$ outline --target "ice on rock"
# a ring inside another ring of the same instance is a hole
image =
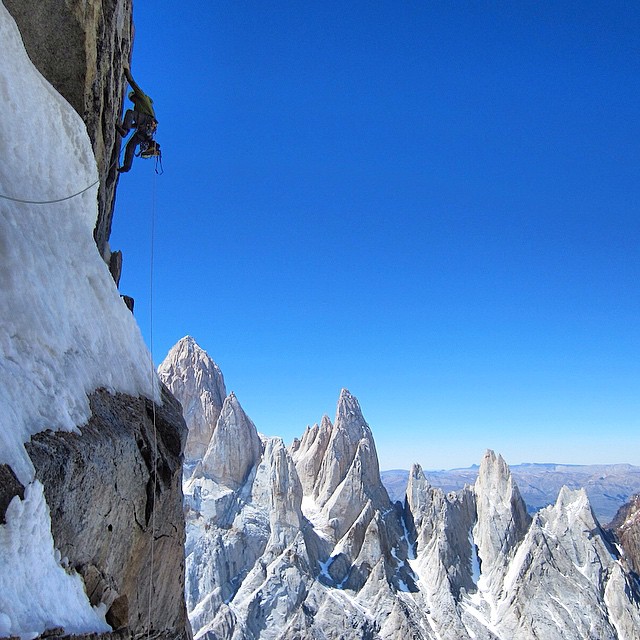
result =
[[[66,633],[83,633],[89,631],[110,631],[111,627],[104,620],[105,611],[91,607],[85,593],[83,580],[76,574],[68,574],[58,561],[50,528],[50,518],[41,483],[36,480],[25,488],[24,501],[15,496],[7,509],[5,525],[0,525],[0,617],[0,636],[17,636],[28,640],[53,627],[63,627]]]

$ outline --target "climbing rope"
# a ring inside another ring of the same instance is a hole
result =
[[[71,195],[65,197],[49,200],[38,201],[36,200],[31,200],[13,197],[0,193],[0,198],[11,201],[19,203],[30,204],[52,204],[61,202],[72,199],[84,193],[99,183],[101,179],[99,179],[94,182],[80,191]]]
[[[156,514],[157,470],[157,456],[158,452],[157,441],[156,414],[155,396],[152,400],[153,438],[153,466],[152,470],[153,478],[153,501],[151,519],[151,551],[150,566],[151,564],[149,591],[148,632],[148,639],[151,635],[154,586],[155,518]],[[152,190],[150,244],[150,279],[149,308],[150,340],[150,369],[152,394],[156,387],[156,376],[154,364],[153,333],[153,297],[155,226],[156,208],[156,172],[153,177]]]
[[[100,183],[100,178],[99,178],[88,186],[81,190],[71,195],[55,199],[47,200],[32,200],[14,197],[0,193],[0,199],[4,199],[9,201],[26,204],[32,204],[41,205],[58,203],[72,199],[84,193]],[[108,175],[115,166],[120,163],[120,159],[122,155],[122,150],[119,155],[115,158],[104,175]]]

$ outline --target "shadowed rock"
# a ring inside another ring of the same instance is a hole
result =
[[[151,401],[97,390],[90,398],[92,417],[80,434],[48,431],[35,435],[26,446],[36,469],[36,477],[42,482],[51,515],[53,538],[57,549],[83,577],[87,593],[93,605],[117,606],[112,615],[121,625],[125,610],[128,618],[126,624],[134,635],[147,633],[150,613],[153,629],[164,629],[160,637],[188,638],[190,634],[183,594],[184,570],[184,521],[181,484],[182,449],[187,432],[177,402],[165,393],[163,405],[154,407]],[[149,612],[149,590],[153,584],[152,608]]]

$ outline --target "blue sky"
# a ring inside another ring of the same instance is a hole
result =
[[[159,363],[177,340],[189,333],[211,354],[260,432],[290,440],[327,413],[331,418],[342,386],[357,396],[375,436],[382,469],[407,467],[415,461],[430,469],[477,464],[488,447],[500,452],[508,462],[640,462],[640,220],[640,50],[640,7],[634,2],[264,2],[236,0],[174,3],[135,2],[136,36],[132,66],[134,78],[155,100],[166,173],[155,178],[152,161],[139,160],[120,181],[111,246],[125,252],[121,292],[135,297],[138,322]],[[150,237],[154,209],[153,324],[150,317]]]

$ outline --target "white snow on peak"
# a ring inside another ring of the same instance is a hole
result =
[[[478,557],[477,548],[473,535],[473,526],[469,529],[468,537],[471,548],[471,570],[473,583],[477,585],[480,579],[481,575],[481,569],[480,562]]]
[[[0,402],[0,463],[9,463],[23,484],[33,479],[33,467],[22,446],[32,435],[46,429],[72,431],[85,424],[90,414],[87,394],[101,387],[111,391],[152,397],[155,383],[151,360],[137,325],[121,298],[92,237],[97,214],[97,185],[74,198],[53,204],[27,204],[0,199]],[[96,165],[85,125],[79,116],[39,73],[27,56],[14,20],[0,2],[0,103],[0,193],[6,196],[39,201],[61,198],[78,192],[97,181]]]

